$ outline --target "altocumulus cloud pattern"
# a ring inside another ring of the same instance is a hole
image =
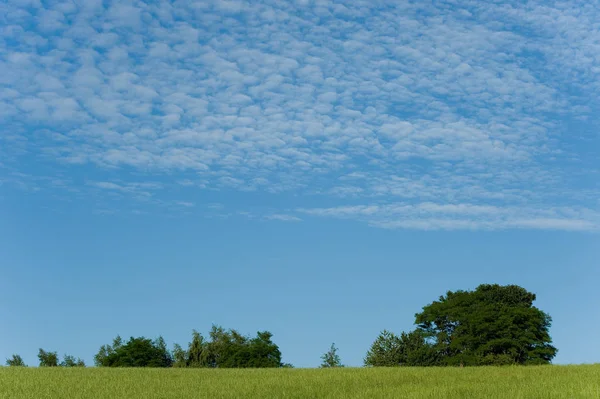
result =
[[[75,0],[69,1],[7,0],[0,3],[0,177],[3,189],[44,190],[65,197],[103,196],[138,203],[140,207],[193,211],[201,192],[262,192],[280,204],[257,216],[240,207],[231,214],[284,222],[299,222],[308,218],[343,218],[385,228],[432,229],[548,229],[593,231],[600,226],[598,139],[600,70],[600,10],[595,2],[583,1],[356,1],[119,1]],[[188,197],[175,200],[165,194],[185,186]],[[219,203],[204,206],[215,213],[225,212]],[[283,201],[292,194],[296,202]]]

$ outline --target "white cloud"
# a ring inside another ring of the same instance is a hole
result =
[[[119,183],[103,181],[88,181],[86,185],[107,192],[116,192],[116,193],[132,195],[137,198],[146,200],[154,195],[153,192],[162,188],[162,184],[154,182],[117,182]]]
[[[284,214],[274,214],[266,216],[266,219],[270,220],[274,220],[286,222],[298,222],[302,221],[302,219],[296,216]]]
[[[186,208],[190,208],[195,206],[196,205],[192,202],[184,201],[176,201],[175,204]]]
[[[483,206],[468,204],[402,203],[395,204],[346,206],[327,208],[320,208],[298,209],[298,212],[314,216],[357,220],[365,222],[377,227],[392,229],[447,230],[497,230],[514,228],[579,231],[595,231],[600,230],[600,213],[589,209],[557,208],[511,207]]]
[[[541,215],[526,218],[527,210],[597,208],[598,188],[573,170],[597,169],[596,145],[584,146],[580,140],[594,140],[598,118],[600,36],[597,23],[600,13],[592,4],[573,0],[551,5],[541,1],[484,4],[466,0],[447,8],[439,4],[396,2],[382,9],[378,3],[266,2],[239,1],[158,3],[85,1],[81,4],[34,2],[37,12],[29,12],[23,3],[9,2],[4,7],[6,18],[0,36],[0,98],[0,155],[17,169],[25,153],[67,172],[90,167],[99,176],[86,187],[123,194],[160,196],[160,189],[131,186],[131,182],[173,174],[174,178],[160,187],[178,186],[197,189],[290,192],[300,196],[318,194],[326,204],[336,200],[336,206],[315,209],[333,209],[363,219],[369,211],[388,212],[400,201],[411,201],[411,221],[370,219],[365,222],[384,227],[458,226],[466,228],[507,228],[594,229],[596,216]],[[106,170],[121,170],[121,181],[103,180]],[[425,215],[451,215],[462,218],[440,219]],[[373,205],[358,206],[348,203],[350,199]],[[576,125],[577,136],[568,127]]]

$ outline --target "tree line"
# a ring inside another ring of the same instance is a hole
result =
[[[398,335],[386,330],[382,331],[372,344],[364,359],[364,366],[381,367],[406,366],[443,366],[520,365],[537,365],[550,363],[557,353],[550,336],[551,317],[533,305],[536,295],[516,285],[483,284],[472,291],[450,291],[424,307],[421,312],[415,315],[415,329]],[[94,364],[99,367],[166,367],[189,368],[285,368],[294,366],[282,362],[281,350],[272,340],[273,335],[267,331],[260,331],[253,337],[242,335],[236,330],[213,325],[207,338],[194,329],[186,349],[176,343],[171,351],[161,336],[154,340],[143,337],[131,338],[126,342],[118,335],[111,344],[102,345],[94,358]],[[84,361],[66,354],[61,362],[56,353],[38,349],[39,367],[85,367]],[[333,343],[329,350],[321,356],[321,367],[343,367],[336,348]],[[5,363],[9,366],[26,366],[22,358],[15,354]]]
[[[42,367],[85,367],[85,362],[81,359],[67,354],[64,356],[62,361],[59,361],[59,357],[57,352],[52,352],[46,351],[40,348],[38,352],[39,366]],[[8,366],[27,367],[21,356],[17,354],[13,354],[12,357],[6,360],[6,365]]]
[[[216,368],[264,368],[285,367],[279,347],[272,340],[272,335],[269,331],[258,332],[255,337],[244,336],[234,329],[226,330],[219,326],[212,326],[208,339],[194,329],[191,341],[185,349],[176,343],[173,350],[169,351],[162,336],[153,341],[143,337],[129,339],[125,344],[119,336],[114,339],[112,345],[103,345],[95,356],[94,361],[97,366],[110,367],[141,367]]]

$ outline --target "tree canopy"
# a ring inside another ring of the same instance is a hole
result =
[[[403,332],[398,336],[386,330],[382,331],[370,348],[364,360],[364,365],[369,366],[389,367],[396,366],[417,366],[432,365],[436,363],[437,356],[430,343],[426,339],[426,335],[419,329],[408,333]]]
[[[115,367],[184,367],[197,368],[201,367],[210,368],[250,368],[283,367],[281,360],[281,353],[277,345],[272,342],[272,334],[266,331],[260,332],[253,338],[241,334],[234,329],[226,330],[219,326],[212,326],[208,341],[198,332],[194,329],[191,340],[186,350],[176,343],[172,352],[168,350],[164,340],[160,337],[154,342],[144,337],[132,338],[124,345],[119,335],[114,339],[112,345],[103,345],[94,358],[96,366]]]
[[[255,368],[282,367],[281,353],[277,345],[272,342],[272,335],[269,331],[258,332],[255,338],[247,337],[232,329],[226,330],[219,326],[213,326],[209,334],[209,340],[205,340],[201,334],[194,330],[187,350],[176,344],[173,353],[176,367],[238,368]]]
[[[85,364],[83,360],[67,354],[64,355],[63,361],[59,363],[59,358],[57,352],[46,351],[40,347],[38,354],[39,364],[40,367],[85,367]],[[10,362],[12,363],[8,365],[24,366],[23,360],[17,355],[13,355],[12,359],[7,360],[7,364]]]
[[[61,367],[85,367],[85,363],[82,359],[66,354],[63,359],[63,360],[60,364]]]
[[[41,367],[58,367],[58,362],[59,360],[57,352],[52,352],[46,351],[41,348],[40,348],[38,353],[39,365]]]
[[[365,364],[375,366],[410,365],[422,366],[437,365],[535,364],[546,364],[551,362],[558,350],[552,344],[549,330],[551,323],[550,316],[534,306],[535,295],[516,285],[486,285],[478,286],[474,291],[451,291],[423,308],[422,312],[415,314],[416,329],[408,334],[404,333],[399,337],[387,331],[383,332],[373,344],[365,359]]]
[[[157,340],[153,340],[143,337],[131,337],[127,343],[123,344],[119,335],[113,341],[113,345],[103,345],[95,356],[94,359],[96,365],[104,367],[170,367],[173,362],[172,357],[166,346],[164,339],[160,336]]]
[[[26,365],[21,356],[17,354],[13,354],[11,358],[7,359],[6,360],[6,364],[7,366],[16,367],[26,367]]]

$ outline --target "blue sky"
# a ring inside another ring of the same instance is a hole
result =
[[[600,204],[599,116],[600,64],[600,8],[584,1],[433,2],[340,1],[201,1],[145,2],[7,0],[0,7],[0,359],[16,352],[35,365],[38,347],[79,356],[91,363],[93,354],[116,335],[164,335],[169,343],[187,344],[193,328],[207,332],[212,322],[248,333],[266,329],[273,332],[287,362],[306,367],[319,365],[319,356],[335,341],[345,364],[358,365],[380,329],[398,332],[411,328],[415,313],[447,290],[475,288],[480,283],[517,283],[538,294],[538,306],[553,316],[552,334],[559,351],[557,363],[600,362],[598,305]]]

